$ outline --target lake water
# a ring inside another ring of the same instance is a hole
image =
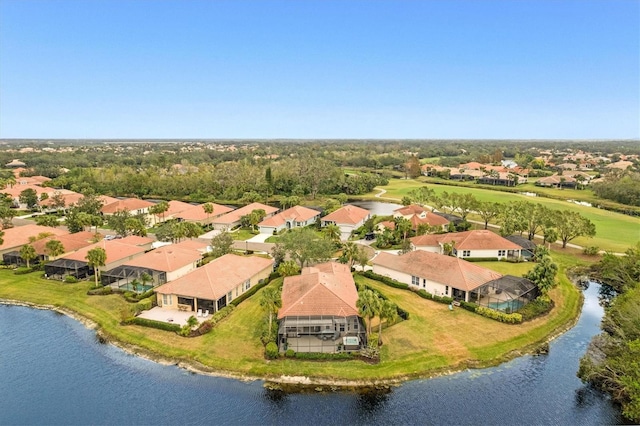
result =
[[[352,393],[304,394],[286,394],[264,390],[262,382],[247,382],[192,374],[173,366],[164,366],[129,355],[112,346],[98,343],[94,333],[68,317],[52,312],[0,305],[0,424],[276,424],[280,425],[389,424],[519,424],[597,425],[621,423],[620,411],[602,394],[585,387],[575,375],[579,360],[592,336],[598,333],[602,309],[598,303],[598,286],[592,285],[585,293],[586,299],[581,318],[575,327],[551,343],[549,355],[522,357],[494,368],[466,371],[454,375],[432,379],[411,381],[386,394],[359,395]]]

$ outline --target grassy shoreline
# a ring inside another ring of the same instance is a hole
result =
[[[169,332],[130,325],[120,326],[120,311],[128,304],[119,296],[86,296],[90,283],[66,284],[46,280],[34,274],[17,276],[6,270],[0,270],[0,296],[5,302],[56,310],[79,320],[96,331],[101,338],[131,353],[164,364],[174,364],[194,372],[245,380],[264,380],[276,383],[348,387],[394,385],[406,380],[448,374],[465,369],[489,367],[532,352],[574,325],[582,305],[582,295],[563,273],[578,260],[560,253],[557,260],[561,269],[559,285],[551,292],[557,306],[544,317],[516,326],[499,323],[460,309],[450,312],[446,306],[422,299],[411,292],[391,288],[375,281],[367,282],[410,311],[411,319],[384,330],[385,344],[381,350],[382,361],[374,366],[359,361],[321,362],[281,359],[274,361],[265,360],[255,325],[256,318],[262,318],[258,294],[240,305],[231,316],[220,324],[209,334],[195,338],[186,339]],[[358,275],[357,280],[368,280]]]

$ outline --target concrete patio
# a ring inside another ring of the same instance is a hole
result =
[[[182,326],[187,324],[187,321],[190,316],[195,316],[200,324],[211,317],[210,313],[208,317],[198,317],[196,312],[171,310],[155,307],[149,310],[141,312],[138,317],[157,321],[175,324]]]

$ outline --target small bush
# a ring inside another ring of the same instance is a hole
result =
[[[266,358],[270,359],[274,359],[278,358],[278,347],[276,343],[272,341],[266,345],[265,350],[265,354]]]
[[[64,278],[64,282],[66,283],[70,283],[70,284],[74,283],[78,283],[79,280],[75,277],[70,275],[68,275]]]
[[[30,268],[24,267],[20,267],[16,269],[12,272],[16,275],[22,275],[30,273],[34,271],[36,269],[29,267]]]
[[[470,262],[485,262],[494,261],[498,261],[500,260],[496,257],[464,257],[463,260]],[[504,258],[505,260],[507,259],[505,258]]]
[[[423,289],[421,289],[416,292],[419,296],[425,299],[432,300],[439,303],[446,304],[450,304],[453,302],[453,298],[446,296],[440,296],[434,295],[430,293]]]
[[[475,312],[477,307],[477,305],[473,303],[470,302],[460,301],[460,305],[462,308],[471,312]]]
[[[583,253],[586,255],[593,256],[597,255],[599,252],[599,247],[597,246],[589,246],[591,247],[586,247],[583,249]]]
[[[285,357],[290,358],[291,358],[295,357],[296,353],[293,349],[288,349],[285,353]]]
[[[553,307],[553,302],[548,298],[538,297],[537,299],[527,304],[518,310],[518,313],[522,315],[524,321],[529,320],[545,314],[549,312]]]
[[[522,322],[523,318],[520,313],[511,313],[509,314],[498,311],[480,306],[478,306],[475,311],[478,314],[485,317],[509,324],[518,324]]]
[[[87,292],[88,295],[108,295],[113,294],[113,290],[112,287],[108,286],[92,289]]]
[[[152,297],[145,299],[138,302],[137,302],[136,306],[136,310],[141,311],[148,310],[152,308],[154,299]]]
[[[146,319],[138,317],[135,317],[130,319],[127,323],[132,324],[154,328],[162,330],[175,332],[179,332],[181,328],[178,324],[167,323],[153,320]]]

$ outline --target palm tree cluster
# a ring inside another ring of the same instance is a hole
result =
[[[384,320],[389,325],[393,325],[398,317],[398,309],[397,305],[383,298],[377,293],[370,289],[366,288],[358,292],[359,297],[356,304],[361,315],[366,318],[367,336],[371,335],[371,326],[373,317],[378,317],[378,323],[379,327],[378,334],[378,344],[380,347],[383,343],[382,336],[382,324]]]

